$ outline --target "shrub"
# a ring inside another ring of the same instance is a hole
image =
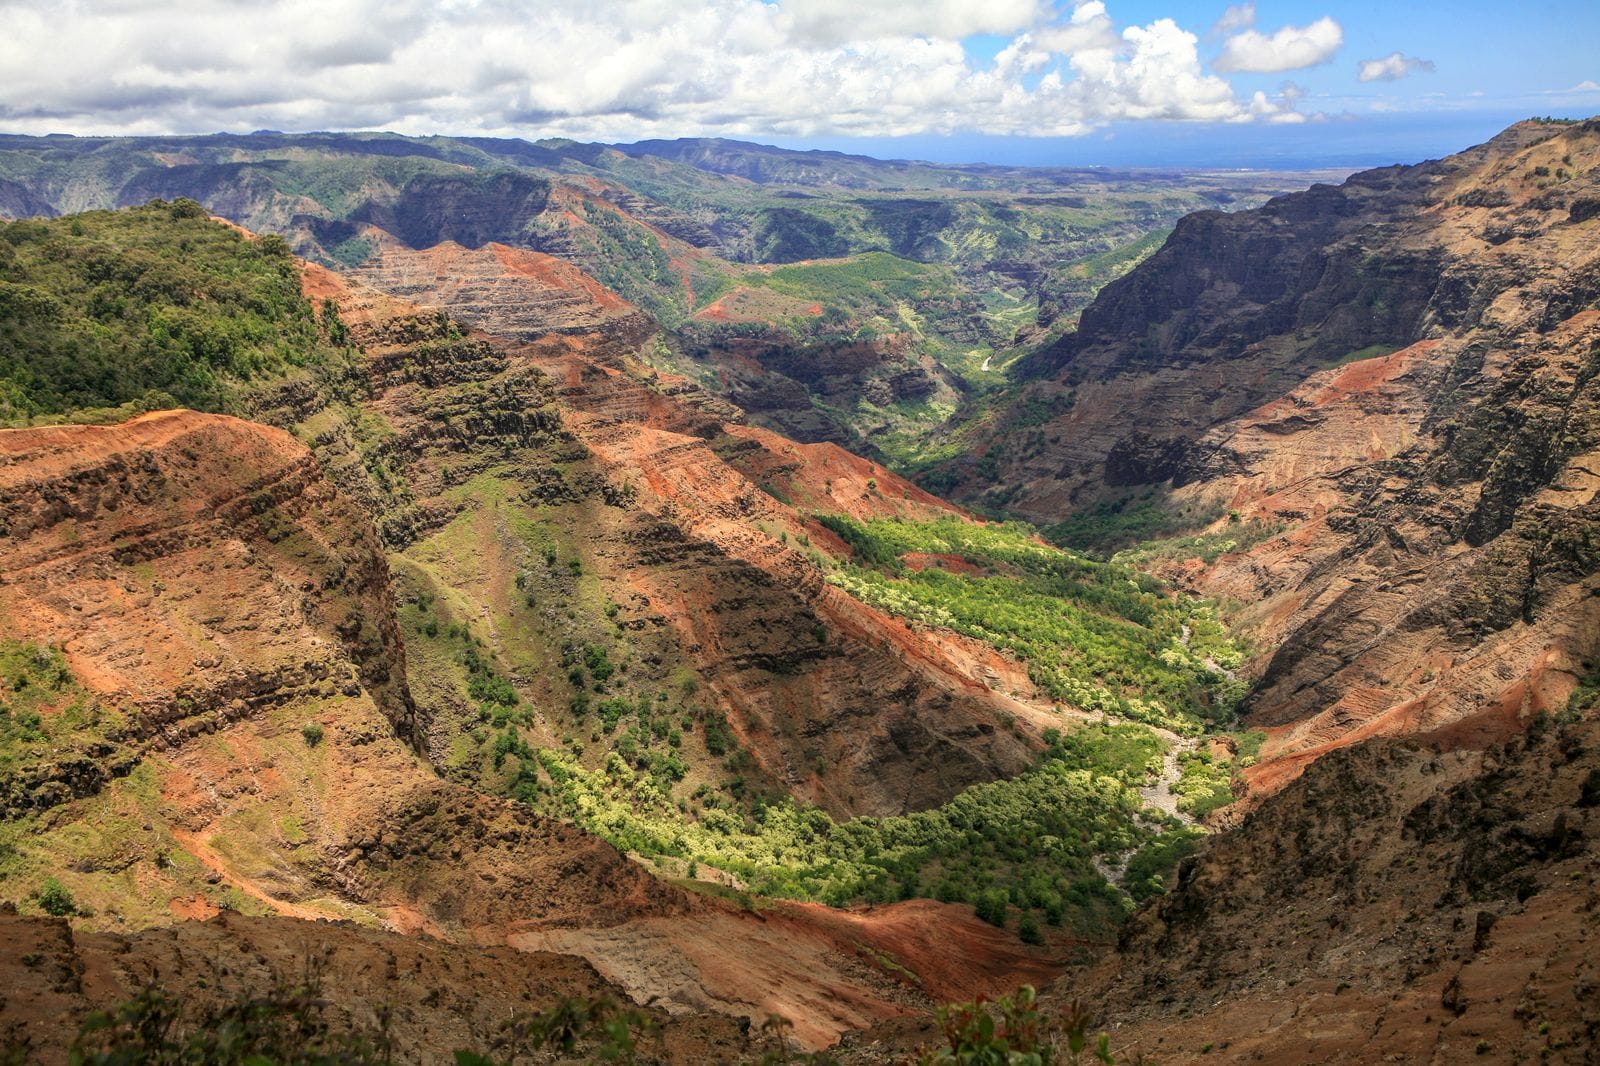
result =
[[[918,1051],[917,1066],[1051,1066],[1056,1063],[1073,1066],[1091,1062],[1114,1066],[1107,1035],[1101,1033],[1091,1052],[1088,1047],[1089,1013],[1075,1001],[1055,1024],[1039,1015],[1034,988],[1025,985],[1012,997],[1002,997],[989,1006],[983,999],[940,1007],[936,1014],[948,1046]]]
[[[49,915],[60,917],[70,916],[78,913],[78,906],[71,892],[53,877],[46,880],[38,895],[39,906]]]
[[[1004,928],[1009,899],[1004,890],[990,889],[981,894],[975,904],[976,916],[989,924]]]
[[[315,747],[321,743],[324,738],[324,729],[319,723],[311,722],[303,726],[301,732],[305,743],[310,747]]]

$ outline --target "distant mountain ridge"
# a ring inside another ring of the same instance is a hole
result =
[[[1196,208],[1255,203],[1307,179],[1291,175],[1202,175],[942,166],[790,151],[736,142],[684,141],[617,147],[568,141],[403,136],[386,133],[262,133],[186,137],[93,138],[0,136],[0,215],[47,215],[186,198],[252,231],[282,235],[298,255],[330,267],[393,280],[413,254],[451,245],[478,252],[492,245],[555,256],[581,269],[665,329],[659,364],[745,404],[764,426],[808,442],[833,441],[868,455],[919,458],[932,430],[970,395],[1002,385],[1002,363],[1059,333],[1099,286],[1150,250],[1151,235]],[[408,282],[411,296],[437,300],[470,325],[481,325],[482,301],[455,304],[452,285],[429,292]],[[719,172],[715,160],[746,160],[770,185]],[[870,356],[839,372],[830,350],[843,344]],[[758,268],[815,261],[804,276],[773,275]],[[795,369],[812,361],[830,369],[819,375]],[[492,286],[518,283],[515,271]]]

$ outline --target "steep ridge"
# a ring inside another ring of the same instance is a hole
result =
[[[796,1039],[818,1047],[851,1030],[975,990],[993,992],[1054,971],[1004,934],[989,931],[961,908],[927,903],[837,919],[822,908],[779,905],[768,917],[681,893],[585,832],[439,778],[399,737],[425,744],[441,725],[413,709],[384,554],[366,517],[327,482],[307,448],[281,431],[223,416],[161,411],[115,427],[76,426],[0,432],[6,482],[5,682],[41,710],[37,741],[7,737],[7,879],[59,878],[91,928],[135,930],[189,918],[216,919],[205,931],[142,932],[79,956],[65,927],[32,920],[8,942],[5,965],[31,974],[0,1006],[0,1025],[19,1025],[38,1044],[59,1040],[60,1026],[127,993],[146,973],[200,950],[265,952],[287,971],[301,920],[345,919],[464,944],[548,945],[595,959],[618,995],[669,999],[672,1014],[806,1012]],[[403,953],[436,972],[462,956],[446,946],[405,949],[356,931],[331,937],[331,949],[373,961]],[[960,966],[945,975],[918,938],[932,928],[963,944]],[[562,962],[541,995],[592,993],[595,979]],[[68,996],[65,1014],[37,1007],[44,977],[89,967],[98,975],[48,985]],[[371,1003],[353,986],[332,997],[340,1010],[364,1019]],[[469,964],[477,981],[516,966],[498,956]],[[248,987],[270,963],[257,960],[219,986]],[[686,966],[683,950],[707,936],[722,946]],[[283,924],[232,925],[234,910],[283,919]],[[206,987],[199,971],[176,978],[174,994]],[[786,953],[772,952],[773,928],[782,929]],[[928,970],[915,976],[897,958]]]
[[[701,440],[623,423],[586,427],[578,420],[577,432],[596,454],[619,468],[639,471],[637,504],[652,516],[672,515],[684,552],[677,560],[657,546],[655,561],[636,556],[621,567],[633,588],[670,619],[706,682],[725,699],[735,730],[791,793],[841,812],[892,813],[934,806],[969,784],[995,776],[994,768],[1016,772],[1028,763],[1028,748],[1001,724],[1018,706],[966,674],[944,647],[826,583],[822,570],[796,545],[760,529],[764,525],[797,538],[815,531],[797,512],[762,492]],[[895,511],[893,500],[874,512]]]
[[[7,506],[6,579],[0,599],[15,652],[7,662],[13,691],[41,691],[39,737],[12,750],[7,776],[8,815],[39,822],[15,840],[33,867],[68,867],[79,854],[85,902],[121,923],[147,920],[191,896],[200,913],[215,912],[210,885],[296,918],[368,915],[439,930],[507,920],[507,907],[525,918],[575,919],[679,904],[609,848],[577,831],[530,818],[433,778],[404,740],[420,745],[427,731],[410,698],[386,560],[367,520],[325,481],[309,451],[281,431],[221,416],[162,411],[116,427],[68,427],[0,432]],[[487,835],[461,869],[416,880],[414,866],[443,844],[445,824],[457,841]],[[565,879],[558,871],[573,862],[592,868],[586,880]]]
[[[1258,211],[1190,217],[1146,264],[1104,291],[1075,334],[1029,365],[1042,378],[1025,392],[1003,437],[997,430],[983,447],[1010,507],[1043,522],[1065,519],[1060,535],[1115,537],[1119,522],[1189,530],[1212,523],[1202,541],[1152,545],[1141,556],[1199,591],[1251,605],[1239,614],[1259,647],[1250,721],[1272,733],[1263,764],[1247,776],[1273,788],[1318,753],[1366,735],[1428,732],[1449,743],[1501,738],[1542,707],[1557,707],[1595,661],[1594,463],[1595,353],[1600,343],[1600,231],[1586,205],[1600,194],[1600,121],[1566,125],[1521,123],[1487,144],[1439,162],[1367,172],[1345,183],[1279,198]]]
[[[592,590],[549,588],[580,613],[600,602],[620,605],[642,684],[686,667],[705,685],[760,771],[786,792],[844,813],[891,813],[938,804],[969,784],[1017,772],[1031,759],[1029,744],[1000,724],[1018,716],[1019,702],[971,680],[954,653],[831,587],[798,539],[830,536],[780,497],[836,512],[922,516],[952,513],[947,506],[878,466],[826,446],[803,448],[769,433],[728,423],[738,412],[680,379],[649,369],[632,356],[640,342],[626,325],[607,333],[548,333],[531,343],[414,333],[433,324],[431,313],[391,302],[326,271],[308,267],[308,290],[317,300],[334,299],[353,337],[367,351],[374,390],[363,406],[386,424],[381,455],[413,493],[410,511],[425,518],[388,521],[396,546],[429,588],[441,581],[469,600],[493,604],[487,641],[525,660],[524,676],[556,742],[554,708],[568,702],[566,685],[533,669],[578,635],[596,636],[588,619],[530,618],[501,591],[534,553],[530,540],[581,527],[583,540],[561,545],[598,584]],[[459,416],[492,425],[512,417],[528,422],[538,410],[536,433],[485,438],[435,432]],[[360,445],[335,442],[345,431],[320,413],[303,423],[337,474],[338,455],[356,456]],[[487,510],[460,486],[488,476],[523,498]],[[476,547],[443,551],[441,538],[467,537]],[[366,467],[351,462],[346,473],[355,483],[371,479]],[[431,361],[428,377],[417,372],[421,349]],[[519,524],[525,530],[521,547],[507,541]]]
[[[9,637],[63,648],[67,668],[127,717],[122,742],[133,750],[169,746],[277,704],[322,696],[370,699],[401,738],[419,742],[423,731],[405,684],[405,657],[389,600],[387,565],[362,516],[332,492],[307,451],[284,433],[221,416],[163,411],[114,427],[67,427],[0,433],[0,492],[4,580],[0,599]],[[61,801],[57,790],[34,781],[23,788],[40,807]]]
[[[1600,934],[1600,867],[1596,807],[1600,800],[1600,725],[1592,715],[1541,719],[1524,734],[1482,753],[1439,754],[1405,742],[1381,741],[1330,754],[1183,868],[1174,891],[1145,910],[1125,929],[1118,957],[1073,983],[1100,999],[1120,1049],[1173,1061],[1334,1062],[1385,1058],[1414,1062],[1588,1061],[1600,1032],[1595,943]]]

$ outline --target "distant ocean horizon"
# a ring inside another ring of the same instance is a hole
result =
[[[1039,138],[968,135],[927,135],[899,138],[770,138],[747,134],[733,138],[799,150],[824,149],[880,158],[1021,166],[1282,169],[1365,168],[1439,158],[1484,142],[1515,122],[1536,116],[1533,111],[1497,110],[1456,113],[1418,112],[1388,115],[1336,116],[1293,125],[1229,124],[1178,122],[1121,123],[1084,136]],[[1551,110],[1556,117],[1585,118],[1587,113]]]

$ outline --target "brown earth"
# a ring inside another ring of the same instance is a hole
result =
[[[458,578],[467,597],[485,603],[509,583],[516,556],[482,541],[506,536],[502,524],[478,527],[476,548],[442,554],[424,542],[463,528],[474,506],[450,487],[494,464],[509,481],[533,485],[528,502],[566,507],[561,523],[587,531],[575,548],[588,556],[612,603],[638,606],[633,639],[642,656],[681,661],[703,678],[761,771],[788,793],[841,813],[891,813],[938,804],[969,784],[1016,772],[1031,760],[1030,743],[1001,724],[1018,718],[1014,699],[971,677],[942,639],[925,637],[829,585],[799,539],[839,552],[843,546],[804,516],[812,508],[856,514],[928,517],[960,513],[885,469],[830,445],[802,445],[735,421],[739,412],[685,381],[646,367],[635,358],[632,333],[550,333],[523,345],[478,335],[432,349],[426,376],[417,369],[418,330],[434,329],[427,312],[371,295],[357,283],[308,267],[307,290],[317,299],[332,298],[369,359],[375,388],[365,405],[395,431],[383,450],[405,469],[413,497],[392,521],[395,545],[430,569],[482,566]],[[585,473],[555,475],[549,467],[550,450],[575,449]],[[396,512],[352,465],[350,491]],[[326,448],[330,465],[359,453],[355,441]],[[442,431],[441,423],[470,421],[471,431]],[[322,415],[304,423],[315,433]]]
[[[1600,399],[1595,371],[1600,342],[1600,223],[1588,205],[1600,201],[1600,120],[1571,125],[1519,124],[1487,144],[1437,162],[1371,171],[1233,215],[1202,213],[1185,219],[1161,251],[1101,294],[1075,333],[1029,363],[1028,409],[1057,412],[1037,428],[1018,429],[1003,415],[985,441],[1000,475],[971,483],[974,499],[991,483],[1008,492],[1009,507],[1045,525],[1087,506],[1155,506],[1174,516],[1219,516],[1206,532],[1239,544],[1209,566],[1176,550],[1157,568],[1190,589],[1228,601],[1257,649],[1247,723],[1270,733],[1262,764],[1246,774],[1257,792],[1279,787],[1317,755],[1368,736],[1413,734],[1482,745],[1514,733],[1538,709],[1562,706],[1573,683],[1600,663],[1600,559],[1593,550]]]
[[[997,991],[1053,971],[1005,934],[979,926],[968,908],[913,903],[853,916],[799,906],[759,915],[667,887],[590,835],[439,779],[397,737],[413,717],[380,715],[378,697],[409,709],[400,647],[355,641],[334,606],[357,601],[369,631],[394,632],[381,551],[369,524],[329,484],[306,449],[283,432],[220,416],[171,411],[121,425],[0,432],[9,492],[5,605],[12,639],[63,643],[79,679],[96,699],[125,708],[133,727],[108,739],[128,754],[117,778],[66,779],[73,791],[52,792],[23,852],[32,869],[59,876],[94,918],[78,920],[89,929],[130,929],[222,915],[218,932],[136,932],[102,950],[120,958],[114,976],[89,981],[98,963],[76,957],[64,966],[79,976],[49,986],[76,995],[68,1014],[39,1013],[41,985],[23,980],[0,1008],[0,1024],[25,1024],[44,1047],[90,1008],[124,995],[174,951],[198,951],[246,912],[292,920],[343,918],[466,945],[552,946],[591,958],[631,996],[741,1016],[788,1010],[804,1017],[795,1038],[813,1047],[865,1022],[929,1009],[949,990],[970,987],[943,974],[953,965],[976,987]],[[33,939],[56,937],[70,956],[73,941],[61,923],[10,940],[5,962],[39,977],[57,969],[30,962]],[[484,965],[506,966],[504,955],[475,961],[467,990],[452,981],[453,1021],[428,1021],[458,1042]],[[328,935],[253,924],[281,947],[328,940]],[[446,966],[462,950],[441,944],[414,949],[423,966]],[[344,984],[330,1001],[357,1016],[368,995]],[[377,956],[372,933],[352,934],[351,951]],[[342,982],[363,968],[342,957],[329,963]],[[362,657],[382,655],[390,670],[379,679]],[[80,606],[94,609],[92,626],[73,628]],[[315,745],[300,736],[307,721],[325,730]],[[843,989],[848,1007],[814,1013]],[[231,575],[211,560],[252,559]],[[182,660],[204,652],[228,667]],[[418,1039],[419,1056],[444,1035]],[[637,957],[672,961],[638,968]],[[263,962],[238,980],[259,979]],[[126,581],[151,583],[129,594]]]
[[[1359,1062],[1592,1064],[1600,1031],[1600,760],[1600,721],[1591,716],[1557,725],[1548,719],[1488,750],[1443,752],[1410,741],[1382,739],[1332,751],[1181,865],[1172,891],[1142,908],[1124,928],[1117,951],[1088,967],[1071,971],[1040,996],[1041,1013],[1052,1019],[1075,1000],[1089,1009],[1095,1031],[1107,1031],[1117,1061],[1329,1064]],[[883,1061],[886,1049],[941,1042],[926,1019],[892,1021],[847,1040],[841,1057],[846,1063]]]
[[[641,316],[632,306],[571,263],[544,253],[493,242],[471,249],[449,240],[423,250],[410,249],[376,227],[363,228],[363,233],[375,245],[375,253],[349,274],[375,289],[402,299],[447,307],[459,319],[485,331],[512,339],[531,339],[552,332],[583,332]]]
[[[1329,754],[1181,872],[1176,891],[1139,915],[1124,931],[1119,957],[1077,983],[1102,999],[1118,1048],[1172,1062],[1208,1061],[1313,1063],[1358,1061],[1455,1062],[1590,1062],[1600,1034],[1600,852],[1595,804],[1600,801],[1600,724],[1593,719],[1564,726],[1543,725],[1483,752],[1441,753],[1403,742],[1383,741]]]
[[[922,1011],[955,989],[1001,990],[1055,970],[964,908],[910,903],[853,916],[798,906],[761,916],[663,884],[589,834],[439,777],[468,713],[425,649],[403,647],[395,590],[430,589],[475,626],[537,707],[549,707],[560,614],[520,615],[506,594],[532,550],[507,534],[527,521],[550,525],[597,585],[574,605],[624,604],[645,675],[693,667],[769,779],[838,810],[897,811],[939,802],[968,784],[1020,769],[1031,757],[1025,729],[1001,728],[1015,702],[965,673],[974,649],[914,632],[829,585],[798,543],[809,523],[773,491],[860,515],[955,513],[877,466],[826,446],[807,448],[734,424],[732,408],[636,361],[628,315],[614,331],[550,331],[525,344],[461,331],[448,317],[309,267],[306,294],[335,301],[360,351],[361,388],[344,396],[296,378],[258,394],[260,414],[294,431],[192,412],[161,412],[119,425],[0,432],[6,531],[0,601],[12,639],[62,645],[78,682],[105,712],[104,746],[37,766],[36,780],[14,791],[35,823],[21,852],[23,890],[58,875],[86,911],[79,929],[134,931],[112,948],[130,968],[48,1022],[52,1033],[123,993],[167,950],[241,914],[282,919],[285,939],[306,919],[342,919],[460,945],[551,944],[592,959],[635,999],[670,998],[740,1015],[773,1007],[809,1013],[797,1038],[811,1047],[861,1023]],[[553,717],[541,714],[533,739],[559,745]],[[0,1016],[15,1021],[33,1010],[11,996]],[[848,1004],[808,1017],[843,988]],[[776,929],[796,951],[771,950]],[[177,921],[179,932],[136,931]]]
[[[855,911],[840,911],[818,905],[778,903],[763,908],[758,927],[727,911],[709,911],[688,917],[646,918],[608,929],[540,931],[511,938],[514,947],[585,956],[609,980],[675,1015],[721,1013],[760,1019],[776,1014],[794,1022],[794,1038],[804,1047],[827,1047],[847,1032],[869,1028],[888,1019],[928,1016],[937,1005],[954,1000],[1006,994],[1022,983],[1040,983],[1059,973],[1060,965],[1028,951],[1010,935],[974,918],[969,909],[923,900]]]
[[[339,923],[313,923],[224,912],[204,922],[186,922],[124,934],[88,932],[61,919],[24,918],[0,911],[5,947],[0,956],[0,1047],[31,1046],[30,1062],[63,1063],[66,1048],[89,1012],[133,997],[152,982],[183,1003],[190,1019],[247,995],[262,995],[279,983],[303,982],[309,968],[322,970],[322,1019],[335,1029],[378,1029],[380,1008],[386,1008],[399,1062],[446,1062],[457,1048],[488,1049],[503,1023],[515,1015],[548,1008],[561,998],[617,997],[616,989],[585,963],[571,956],[452,944],[421,936],[405,936]],[[734,1020],[713,1014],[676,1018],[659,1009],[644,1009],[662,1032],[643,1046],[668,1062],[687,1064],[739,1061],[751,1047]]]

